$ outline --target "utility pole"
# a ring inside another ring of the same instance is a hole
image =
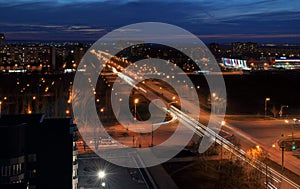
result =
[[[265,108],[264,106],[265,113],[264,117],[266,120],[267,112],[267,102],[270,101],[270,98],[265,98]]]
[[[152,125],[152,134],[151,138],[152,136],[151,143],[152,148],[154,144],[153,140],[154,138],[154,136],[153,124],[153,122]]]

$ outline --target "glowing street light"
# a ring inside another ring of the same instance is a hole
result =
[[[100,179],[104,179],[106,175],[105,171],[104,170],[100,170],[98,173],[98,178]]]
[[[100,110],[101,114],[102,113],[104,112],[104,108],[103,106]]]
[[[265,98],[265,118],[266,120],[267,110],[267,102],[270,101],[270,98]]]
[[[137,98],[134,99],[134,104],[138,104],[139,103],[139,99]]]

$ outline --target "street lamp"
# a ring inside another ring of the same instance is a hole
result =
[[[152,133],[151,138],[151,147],[155,146],[154,145],[154,141],[153,143],[154,139],[154,132],[153,123],[151,124],[152,126],[152,131],[151,135]]]
[[[270,101],[270,98],[265,98],[265,118],[266,120],[267,110],[267,102]]]
[[[283,112],[283,108],[288,108],[288,105],[281,105],[280,112],[279,110],[280,119],[282,116]]]
[[[100,170],[98,173],[98,178],[100,179],[104,179],[106,175],[105,171],[104,170]]]
[[[280,147],[282,150],[282,172],[284,169],[284,154],[285,146],[284,141],[282,141]]]
[[[104,112],[104,108],[103,106],[100,110],[101,114],[102,113]]]
[[[295,118],[293,119],[294,123],[292,126],[292,136],[293,146],[294,144],[294,128],[296,124],[297,119]]]
[[[137,118],[137,114],[136,107],[139,102],[139,100],[140,99],[136,98],[134,100],[134,120],[138,119]]]

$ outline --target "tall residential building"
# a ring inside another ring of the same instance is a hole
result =
[[[3,115],[0,119],[0,144],[1,148],[0,159],[0,188],[3,189],[7,188],[46,189],[60,188],[71,189],[77,189],[78,180],[77,175],[78,164],[77,163],[77,149],[75,144],[76,138],[76,126],[72,123],[72,119],[67,118],[61,119],[44,119],[43,114],[37,114],[35,115]]]

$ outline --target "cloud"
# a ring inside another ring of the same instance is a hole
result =
[[[68,27],[68,29],[72,30],[73,29],[86,29],[91,27],[89,26],[85,26],[76,25]]]
[[[105,29],[97,28],[81,28],[77,29],[66,29],[61,31],[68,32],[82,32],[93,33],[97,33],[101,32],[106,31]]]
[[[298,34],[300,30],[300,12],[297,7],[300,7],[300,1],[296,0],[291,0],[287,2],[280,0],[217,0],[213,1],[209,0],[186,0],[182,1],[170,0],[123,0],[119,1],[115,0],[74,0],[76,1],[60,0],[51,1],[45,0],[16,0],[8,1],[0,0],[0,10],[1,14],[0,21],[1,32],[15,32],[19,31],[38,32],[47,32],[54,35],[48,35],[48,38],[55,35],[56,39],[60,34],[60,38],[67,37],[68,34],[80,38],[86,34],[90,37],[96,38],[111,30],[130,24],[141,22],[162,22],[176,25],[190,31],[195,34],[213,38],[221,39],[221,36],[228,37],[244,37],[255,38],[254,34],[270,40],[269,36],[273,35],[274,38],[281,37],[276,35]],[[298,39],[300,36],[292,36]],[[19,37],[23,37],[21,33]],[[235,36],[238,34],[242,36]]]
[[[44,28],[62,28],[65,26],[59,25],[49,25],[37,24],[33,24],[17,23],[0,23],[0,26],[13,27],[29,27]]]

